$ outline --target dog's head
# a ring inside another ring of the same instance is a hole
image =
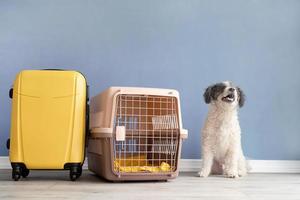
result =
[[[241,107],[243,106],[245,101],[245,97],[244,93],[240,88],[235,86],[230,82],[226,81],[227,82],[218,83],[210,86],[205,90],[204,95],[204,99],[207,104],[214,103],[222,106],[222,107],[226,106],[227,107],[234,107],[238,106]]]

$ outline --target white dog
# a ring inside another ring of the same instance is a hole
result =
[[[235,87],[232,83],[227,81],[227,82],[218,83],[207,88],[204,94],[205,103],[209,104],[209,110],[207,118],[202,131],[202,158],[203,163],[202,170],[197,174],[201,177],[207,177],[210,173],[219,174],[223,174],[227,177],[232,178],[236,178],[240,176],[245,176],[247,173],[247,167],[245,157],[244,157],[241,145],[241,132],[238,117],[238,108],[244,106],[245,98],[243,91],[239,87]]]

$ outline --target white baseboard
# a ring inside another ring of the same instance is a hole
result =
[[[249,160],[249,163],[251,167],[251,173],[300,173],[300,160]],[[199,171],[201,164],[201,160],[199,159],[181,159],[180,162],[180,171],[183,172],[195,172]],[[0,169],[11,169],[11,166],[8,157],[3,156],[1,157],[0,155]],[[85,162],[83,166],[84,169],[87,169],[87,162]]]
[[[248,160],[250,167],[251,168],[250,173],[300,173],[300,160]],[[201,164],[201,160],[199,159],[182,159],[180,163],[180,171],[183,172],[195,172],[200,170]]]
[[[9,160],[9,158],[4,156],[1,156],[0,159],[0,169],[10,169],[11,167]]]

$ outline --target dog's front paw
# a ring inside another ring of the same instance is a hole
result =
[[[209,173],[204,170],[200,170],[202,171],[198,172],[198,176],[203,178],[208,177]]]
[[[239,176],[239,174],[238,173],[230,172],[231,173],[227,173],[226,172],[225,177],[230,178],[238,178]]]
[[[244,171],[242,170],[238,172],[239,177],[242,177],[247,176],[247,171]]]

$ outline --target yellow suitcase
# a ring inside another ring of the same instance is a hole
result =
[[[24,70],[19,73],[15,80],[13,88],[10,92],[12,99],[12,109],[10,139],[8,142],[9,156],[12,168],[12,178],[17,181],[21,177],[27,177],[30,169],[65,169],[70,170],[70,178],[73,182],[81,175],[83,162],[85,157],[85,139],[88,116],[88,87],[85,78],[81,73],[74,71],[52,70]]]

